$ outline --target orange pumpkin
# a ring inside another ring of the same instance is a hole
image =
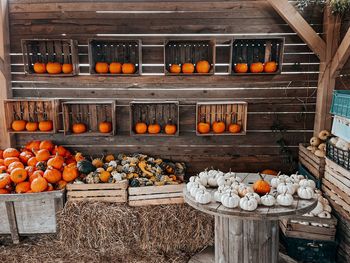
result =
[[[219,120],[220,121],[215,121],[212,126],[213,132],[219,134],[224,132],[226,128],[226,127],[224,122]]]
[[[147,128],[148,128],[146,123],[141,122],[137,122],[139,123],[136,123],[135,128],[135,132],[138,134],[145,134],[147,132]]]
[[[7,157],[9,158],[5,158],[4,160],[4,164],[7,168],[11,163],[16,162],[20,162],[20,159],[17,157]]]
[[[3,157],[4,159],[10,157],[19,157],[20,153],[17,149],[13,148],[8,148],[4,150],[3,153]]]
[[[31,141],[26,144],[25,149],[32,151],[33,149],[35,150],[39,150],[40,148],[39,149],[41,141],[37,140],[34,141]]]
[[[63,166],[64,162],[64,158],[56,153],[56,155],[48,160],[47,165],[50,166],[51,166],[57,169],[61,169]]]
[[[205,60],[200,60],[202,61],[198,61],[196,65],[196,72],[202,74],[209,73],[210,69],[211,66],[210,66],[209,62]]]
[[[241,131],[241,127],[240,125],[235,123],[231,123],[228,128],[229,132],[232,133],[239,133]]]
[[[73,65],[71,64],[66,63],[62,65],[62,72],[65,74],[69,74],[73,72]]]
[[[109,72],[112,74],[121,74],[122,72],[122,64],[118,62],[112,62],[111,64],[110,62],[109,68]]]
[[[83,161],[81,160],[85,160],[85,158],[81,152],[77,152],[74,157],[76,162]]]
[[[52,151],[54,148],[54,143],[53,145],[52,141],[48,140],[45,140],[41,141],[41,142],[39,146],[40,149],[45,149],[49,151]]]
[[[48,186],[48,181],[47,183],[46,179],[41,176],[40,176],[36,178],[31,182],[31,188],[32,192],[42,192],[46,190]]]
[[[15,192],[18,193],[24,193],[28,192],[31,188],[31,183],[29,182],[23,182],[19,183],[16,185]]]
[[[50,152],[46,149],[42,149],[38,151],[34,151],[35,156],[38,161],[38,162],[47,161],[50,157]]]
[[[32,157],[27,161],[27,165],[30,166],[31,166],[35,167],[38,162],[39,162],[36,157]]]
[[[60,190],[65,189],[65,188],[67,184],[67,182],[63,180],[61,180],[57,183],[56,188],[56,189]]]
[[[0,189],[3,189],[4,188],[11,183],[10,175],[6,173],[1,173],[0,176]]]
[[[174,135],[176,133],[177,129],[176,125],[171,123],[171,121],[169,121],[164,128],[165,133],[169,135]]]
[[[278,175],[278,172],[274,170],[268,169],[266,169],[262,171],[261,174],[264,174],[276,176]]]
[[[250,66],[250,72],[253,73],[260,73],[264,71],[264,67],[263,63],[259,62],[254,62],[256,63],[252,63]]]
[[[151,134],[158,134],[161,130],[161,128],[159,124],[155,123],[151,124],[148,126],[148,133]]]
[[[52,151],[52,154],[56,155],[57,154],[63,157],[65,157],[67,152],[67,149],[65,147],[56,145]]]
[[[206,134],[210,132],[210,124],[206,122],[199,122],[197,125],[197,131],[201,134]]]
[[[269,73],[273,73],[277,71],[277,63],[274,61],[268,61],[270,62],[266,62],[264,66],[264,72]]]
[[[136,69],[134,64],[130,63],[124,63],[122,66],[122,70],[123,74],[134,74]]]
[[[15,184],[25,181],[27,178],[27,171],[25,169],[21,168],[16,168],[11,171],[10,177],[12,181],[12,182],[17,183]]]
[[[104,74],[108,73],[109,69],[108,63],[102,62],[97,62],[95,65],[95,70],[97,73]]]
[[[11,128],[15,131],[24,131],[26,127],[26,121],[24,120],[14,120],[11,125]]]
[[[78,134],[85,133],[87,129],[86,125],[83,123],[75,123],[74,125],[73,123],[72,130],[74,134]]]
[[[0,165],[0,174],[3,173],[5,173],[7,171],[7,167],[3,165]]]
[[[253,185],[254,192],[255,192],[261,196],[266,194],[270,192],[271,189],[270,184],[266,181],[264,179],[260,173],[259,172],[260,179],[256,181]]]
[[[54,189],[53,185],[50,183],[48,183],[48,185],[46,189],[44,190],[47,191],[53,191]]]
[[[62,72],[62,65],[60,63],[56,62],[48,62],[46,66],[46,69],[49,74],[58,74]]]
[[[44,173],[44,178],[50,183],[56,183],[62,179],[62,175],[60,171],[52,167],[48,167]]]
[[[248,67],[247,63],[237,63],[234,68],[234,71],[237,73],[247,73],[248,71]]]
[[[104,121],[106,122],[103,122],[99,123],[99,131],[102,133],[110,133],[112,130],[112,123],[110,122]]]
[[[29,177],[36,171],[36,167],[30,166],[26,166],[25,169],[27,172],[27,174]]]
[[[8,167],[8,171],[9,173],[16,168],[24,168],[24,167],[23,163],[19,161],[14,161],[16,162],[12,162]]]
[[[6,189],[0,189],[0,194],[10,194],[10,191]]]
[[[29,182],[33,182],[32,181],[40,176],[43,176],[44,174],[45,173],[41,170],[38,170],[36,171],[32,174],[29,176]]]
[[[32,157],[34,156],[32,152],[27,150],[25,150],[21,152],[19,156],[20,161],[24,164],[27,164],[28,160]]]
[[[45,132],[51,131],[53,128],[53,122],[50,120],[43,120],[45,121],[40,121],[39,124],[39,130]]]
[[[32,132],[37,131],[38,127],[38,122],[27,122],[25,128],[26,130]]]
[[[35,64],[34,62],[33,68],[34,72],[38,74],[41,74],[46,73],[46,64],[44,63],[36,62]]]
[[[182,66],[182,72],[185,74],[189,74],[193,73],[195,69],[193,64],[191,63],[184,63]]]
[[[181,72],[181,66],[178,64],[172,64],[169,69],[171,73],[175,73],[177,74]]]
[[[64,181],[69,182],[74,181],[79,175],[79,173],[77,167],[75,163],[72,163],[65,166],[62,175],[62,177]]]
[[[99,173],[99,178],[102,182],[107,183],[108,183],[111,176],[110,172],[106,171],[101,171],[103,172]]]

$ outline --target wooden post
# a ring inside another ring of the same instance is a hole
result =
[[[0,55],[0,66],[1,64],[0,71],[0,148],[5,148],[11,146],[12,142],[12,136],[10,136],[6,129],[6,124],[4,106],[4,100],[12,97],[11,84],[11,78],[10,55],[10,45],[9,30],[8,7],[8,0],[0,0]]]
[[[11,236],[14,244],[19,244],[19,236],[17,222],[14,206],[14,202],[10,201],[6,201],[8,202],[5,202],[8,219],[11,233]]]

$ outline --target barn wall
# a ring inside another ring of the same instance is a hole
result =
[[[285,170],[290,169],[290,164],[285,162],[278,140],[283,137],[290,151],[296,156],[298,143],[306,141],[312,134],[315,106],[319,59],[265,1],[151,1],[81,1],[72,3],[68,1],[36,0],[10,0],[9,8],[11,48],[12,88],[14,97],[29,98],[55,98],[63,100],[81,98],[112,98],[117,100],[117,135],[113,137],[79,137],[65,136],[61,132],[52,137],[47,135],[15,135],[16,145],[22,145],[30,139],[52,139],[61,144],[92,154],[99,152],[143,152],[181,160],[188,162],[191,173],[210,166],[226,169],[231,168],[238,171],[255,171],[268,167]],[[269,35],[286,37],[285,54],[282,74],[274,76],[229,76],[227,72],[230,59],[227,42],[234,36],[255,35],[265,36]],[[218,38],[217,57],[217,73],[213,76],[187,77],[168,77],[163,75],[163,40],[175,34],[209,35]],[[101,77],[88,75],[87,39],[103,35],[129,38],[130,34],[143,40],[143,77]],[[79,41],[80,76],[56,78],[30,76],[24,76],[20,40],[32,38],[71,38]],[[129,102],[135,99],[159,99],[178,100],[180,104],[180,136],[171,138],[129,137]],[[195,101],[227,100],[227,99],[248,101],[248,133],[244,136],[231,136],[197,137],[195,133]],[[322,32],[322,15],[319,9],[311,9],[304,12],[304,16],[317,32]],[[276,131],[272,126],[281,126],[284,132]]]

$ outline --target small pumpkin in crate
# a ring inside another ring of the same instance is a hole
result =
[[[24,120],[14,120],[11,125],[11,128],[15,131],[24,131],[26,128],[26,124],[28,123]]]
[[[110,133],[112,130],[112,123],[107,121],[106,121],[99,123],[99,131],[102,133]]]
[[[181,73],[181,66],[178,64],[172,64],[169,69],[171,73],[173,73],[177,74]]]
[[[45,173],[41,170],[37,170],[35,171],[30,175],[29,176],[29,182],[33,182],[32,181],[40,176],[43,176],[44,174]]]
[[[229,132],[232,133],[240,133],[241,129],[241,125],[240,125],[236,123],[231,123],[228,128]]]
[[[67,185],[67,182],[63,180],[61,180],[57,182],[56,189],[59,190],[65,189]]]
[[[136,69],[134,64],[132,63],[124,63],[122,66],[122,70],[123,74],[134,74]]]
[[[50,120],[44,120],[39,122],[39,126],[38,127],[40,131],[45,132],[52,131],[53,127],[53,122]]]
[[[65,74],[69,74],[73,72],[73,65],[68,63],[66,63],[62,65],[62,72]]]
[[[220,120],[216,121],[215,121],[212,126],[213,132],[219,134],[224,132],[226,128],[226,126],[224,122]]]
[[[57,153],[56,154],[56,155],[48,160],[47,165],[50,166],[51,166],[57,169],[61,169],[63,166],[64,162],[64,158]]]
[[[109,68],[109,72],[112,74],[121,74],[122,72],[122,64],[118,62],[112,62],[111,64],[110,62]]]
[[[48,62],[46,66],[46,69],[49,74],[60,74],[62,71],[62,65],[60,63],[56,62]]]
[[[49,150],[45,149],[42,149],[37,151],[35,150],[33,151],[37,160],[40,162],[41,161],[47,161],[50,157],[51,155]]]
[[[204,117],[202,120],[202,121],[197,124],[197,131],[201,134],[206,134],[210,132],[210,123],[206,122]]]
[[[177,128],[175,124],[173,124],[171,119],[169,119],[168,123],[165,125],[164,130],[167,135],[172,135],[176,134],[177,130]]]
[[[264,72],[267,73],[273,73],[277,71],[277,63],[274,61],[268,61],[270,62],[266,62],[264,65]]]
[[[137,122],[134,129],[135,131],[135,133],[140,134],[145,134],[147,132],[147,128],[148,128],[147,124],[143,122]]]
[[[11,163],[15,162],[19,162],[21,160],[17,157],[7,157],[9,158],[5,158],[4,161],[4,165],[8,167]]]
[[[3,189],[4,188],[11,183],[10,175],[6,173],[1,173],[0,176],[0,189]]]
[[[88,174],[95,171],[96,169],[96,168],[90,161],[86,160],[80,160],[82,161],[78,161],[77,164],[78,171],[83,174]]]
[[[234,67],[234,71],[237,73],[247,73],[248,71],[248,65],[247,63],[243,63],[241,60],[239,64],[238,62]]]
[[[259,62],[255,62],[251,64],[250,67],[250,72],[253,73],[262,73],[264,71],[264,67],[263,63]]]
[[[160,125],[157,123],[156,122],[154,118],[152,125],[151,123],[148,127],[148,133],[151,134],[156,134],[160,133],[161,129]]]
[[[16,185],[15,190],[16,193],[24,193],[28,192],[31,188],[31,183],[26,181],[27,182],[22,182]]]
[[[44,173],[44,175],[43,177],[50,183],[56,183],[62,179],[62,175],[60,171],[52,167],[48,167]]]
[[[259,172],[259,175],[260,179],[256,181],[253,185],[254,192],[255,192],[261,196],[262,196],[269,193],[271,189],[271,188],[270,184],[266,181],[265,181],[263,177]]]
[[[19,157],[20,153],[17,149],[13,148],[6,148],[3,152],[3,158],[5,159],[9,157]]]
[[[109,154],[105,157],[105,161],[108,162],[114,161],[115,159],[114,155],[110,154]]]
[[[208,61],[204,60],[200,60],[202,61],[198,61],[196,65],[196,72],[202,74],[209,73],[211,67]]]
[[[74,134],[78,134],[85,133],[87,130],[87,128],[85,124],[83,123],[76,123],[75,124],[74,123],[72,127],[72,131]]]
[[[64,168],[62,175],[63,180],[67,182],[71,182],[75,180],[79,175],[79,172],[76,164],[73,163],[66,165]]]
[[[17,183],[15,184],[25,181],[27,178],[27,171],[25,169],[21,168],[16,168],[11,171],[10,177],[12,181],[12,182]]]
[[[101,182],[106,183],[108,183],[110,179],[111,175],[110,172],[106,171],[101,171],[99,174],[99,178]]]
[[[97,62],[95,65],[95,70],[97,73],[104,74],[108,73],[109,69],[108,63],[102,62]]]
[[[7,172],[10,172],[16,168],[23,168],[23,169],[25,168],[23,163],[19,161],[14,161],[16,162],[13,162],[9,165],[7,170],[9,171]]]
[[[19,157],[20,161],[24,164],[27,164],[28,160],[32,157],[34,156],[32,152],[27,150],[23,150],[20,154]]]
[[[102,158],[96,158],[92,160],[92,164],[97,168],[103,167],[104,164]]]
[[[45,149],[49,151],[52,151],[53,150],[55,145],[54,145],[52,141],[48,140],[45,140],[41,141],[41,142],[39,146],[40,149]]]
[[[27,131],[34,132],[38,130],[39,124],[38,122],[30,121],[28,123],[27,121],[25,128]]]
[[[37,62],[35,64],[34,62],[33,68],[34,72],[38,74],[42,74],[46,73],[46,65],[45,63]]]
[[[190,74],[194,72],[195,68],[193,64],[191,63],[184,63],[182,66],[182,72],[185,74]]]
[[[27,161],[27,165],[30,166],[31,166],[35,167],[38,162],[39,161],[35,158],[37,157],[32,157]]]
[[[41,176],[36,177],[31,183],[31,188],[32,192],[42,192],[46,190],[48,186],[48,181],[47,183],[46,179]]]

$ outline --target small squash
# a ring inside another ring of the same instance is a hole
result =
[[[136,123],[134,130],[135,130],[135,133],[140,134],[145,134],[147,132],[147,128],[148,128],[147,124],[143,122],[140,122]]]
[[[105,162],[109,162],[108,163],[114,160],[115,160],[115,159],[114,155],[110,154],[108,154],[105,158]]]
[[[32,157],[27,161],[27,165],[30,166],[31,166],[35,167],[38,162],[39,161],[35,158],[37,157]]]
[[[40,162],[41,161],[47,161],[50,157],[51,154],[50,154],[49,150],[46,149],[42,149],[38,151],[35,150],[33,151],[37,160]]]
[[[177,128],[175,124],[173,124],[171,119],[170,118],[167,124],[166,124],[164,128],[164,132],[168,135],[172,135],[176,134],[177,130]]]
[[[79,175],[79,172],[77,167],[76,164],[72,163],[64,167],[64,169],[62,175],[63,180],[67,182],[71,182],[75,180]]]
[[[260,173],[259,172],[260,179],[256,181],[253,185],[253,189],[255,193],[259,194],[261,196],[268,194],[270,192],[271,188],[270,184],[266,181],[264,179]]]
[[[39,124],[39,130],[45,132],[52,131],[53,127],[53,122],[50,120],[42,120],[44,121],[40,121]]]
[[[30,182],[22,182],[18,184],[17,183],[15,190],[16,193],[24,193],[28,192],[31,188],[31,186]]]
[[[134,74],[136,69],[134,64],[130,63],[124,63],[122,66],[122,73],[125,74]]]
[[[193,64],[191,63],[184,63],[182,66],[182,72],[185,74],[190,74],[194,72],[195,68]]]
[[[40,176],[43,176],[44,174],[44,172],[40,170],[36,170],[38,171],[34,171],[30,176],[29,174],[29,182],[33,182],[32,181]]]
[[[204,60],[200,60],[202,61],[198,61],[196,65],[196,72],[200,74],[210,73],[209,72],[211,67],[208,61]]]
[[[112,74],[121,74],[122,72],[122,64],[118,62],[112,62],[111,64],[110,62],[109,68],[109,72]]]
[[[8,148],[4,150],[3,153],[3,158],[5,159],[9,157],[19,157],[20,153],[17,149],[13,148]]]
[[[74,134],[78,134],[85,133],[87,130],[87,128],[85,124],[83,123],[76,123],[75,124],[74,123],[72,127],[72,131]]]
[[[24,164],[27,164],[28,160],[32,157],[34,156],[32,152],[27,150],[23,150],[20,154],[19,157],[20,161]]]
[[[57,153],[56,154],[56,155],[48,160],[47,165],[50,166],[51,166],[57,169],[61,169],[63,166],[64,162],[64,158]]]
[[[231,123],[228,128],[229,132],[232,133],[240,133],[241,129],[241,125],[240,125],[236,123]]]
[[[103,164],[102,158],[96,158],[92,160],[92,164],[97,168],[99,168],[103,167],[104,163]]]
[[[73,72],[73,65],[71,64],[66,63],[62,65],[62,72],[65,74],[69,74]]]
[[[37,131],[39,126],[38,122],[31,121],[33,122],[27,122],[25,128],[27,131],[33,132]]]
[[[107,63],[103,62],[97,62],[95,65],[95,70],[97,73],[104,74],[108,73],[109,69],[109,67]]]
[[[152,125],[151,123],[148,127],[148,133],[151,134],[156,134],[160,133],[161,129],[160,125],[154,121],[156,120],[154,118]]]
[[[42,74],[46,73],[46,65],[45,63],[37,62],[35,64],[34,62],[33,68],[34,72],[38,74]]]
[[[65,147],[61,146],[55,145],[53,151],[52,149],[52,154],[56,155],[57,154],[63,157],[65,157],[66,153],[67,153],[67,149]]]
[[[9,158],[5,158],[4,161],[4,165],[8,167],[11,163],[15,162],[19,162],[21,160],[17,157],[7,157]]]
[[[219,120],[217,121],[215,121],[212,126],[213,132],[219,134],[224,132],[226,128],[225,123],[223,121]]]
[[[99,177],[102,182],[107,183],[108,183],[111,176],[110,172],[106,171],[101,171],[103,172],[99,173]]]
[[[46,149],[51,152],[54,148],[54,143],[53,145],[52,141],[48,140],[45,140],[41,141],[41,142],[39,146],[40,149]]]
[[[48,62],[46,66],[46,69],[49,74],[58,74],[62,72],[62,65],[60,63],[56,62]]]
[[[264,72],[267,73],[273,73],[277,71],[277,63],[274,61],[268,61],[270,62],[266,62],[264,66]]]
[[[16,168],[11,171],[10,177],[12,181],[12,182],[17,183],[15,184],[25,181],[27,178],[27,171],[25,169],[21,168]]]
[[[26,123],[28,123],[24,120],[14,120],[11,125],[11,128],[15,131],[24,131],[26,128]]]
[[[32,192],[36,193],[37,192],[42,192],[46,190],[48,186],[48,181],[47,183],[46,179],[41,176],[36,177],[31,183],[31,188]]]
[[[170,71],[170,73],[174,73],[177,74],[181,73],[181,66],[178,64],[172,64],[169,69]]]
[[[99,123],[99,131],[102,133],[110,133],[112,130],[112,123],[107,121],[106,121]]]
[[[6,173],[1,173],[0,176],[0,189],[3,189],[4,188],[11,183],[10,175]]]
[[[206,134],[210,132],[210,123],[206,122],[205,121],[205,120],[202,121],[197,124],[197,131],[201,134]]]
[[[14,161],[16,162],[13,162],[9,165],[7,170],[8,170],[9,173],[16,168],[24,168],[24,164],[23,163],[19,161]]]
[[[237,63],[234,67],[234,71],[237,73],[247,73],[248,71],[248,64],[246,63]]]
[[[250,72],[253,73],[262,73],[264,71],[264,67],[263,63],[259,62],[254,62],[256,63],[252,63],[250,66]]]
[[[86,175],[90,173],[95,171],[96,169],[96,167],[92,165],[92,163],[90,161],[86,160],[80,160],[82,161],[78,161],[77,164],[78,171],[83,174],[87,174]]]
[[[53,183],[53,184],[58,182],[62,179],[62,175],[60,171],[52,167],[48,167],[44,173],[44,177],[49,183]]]

